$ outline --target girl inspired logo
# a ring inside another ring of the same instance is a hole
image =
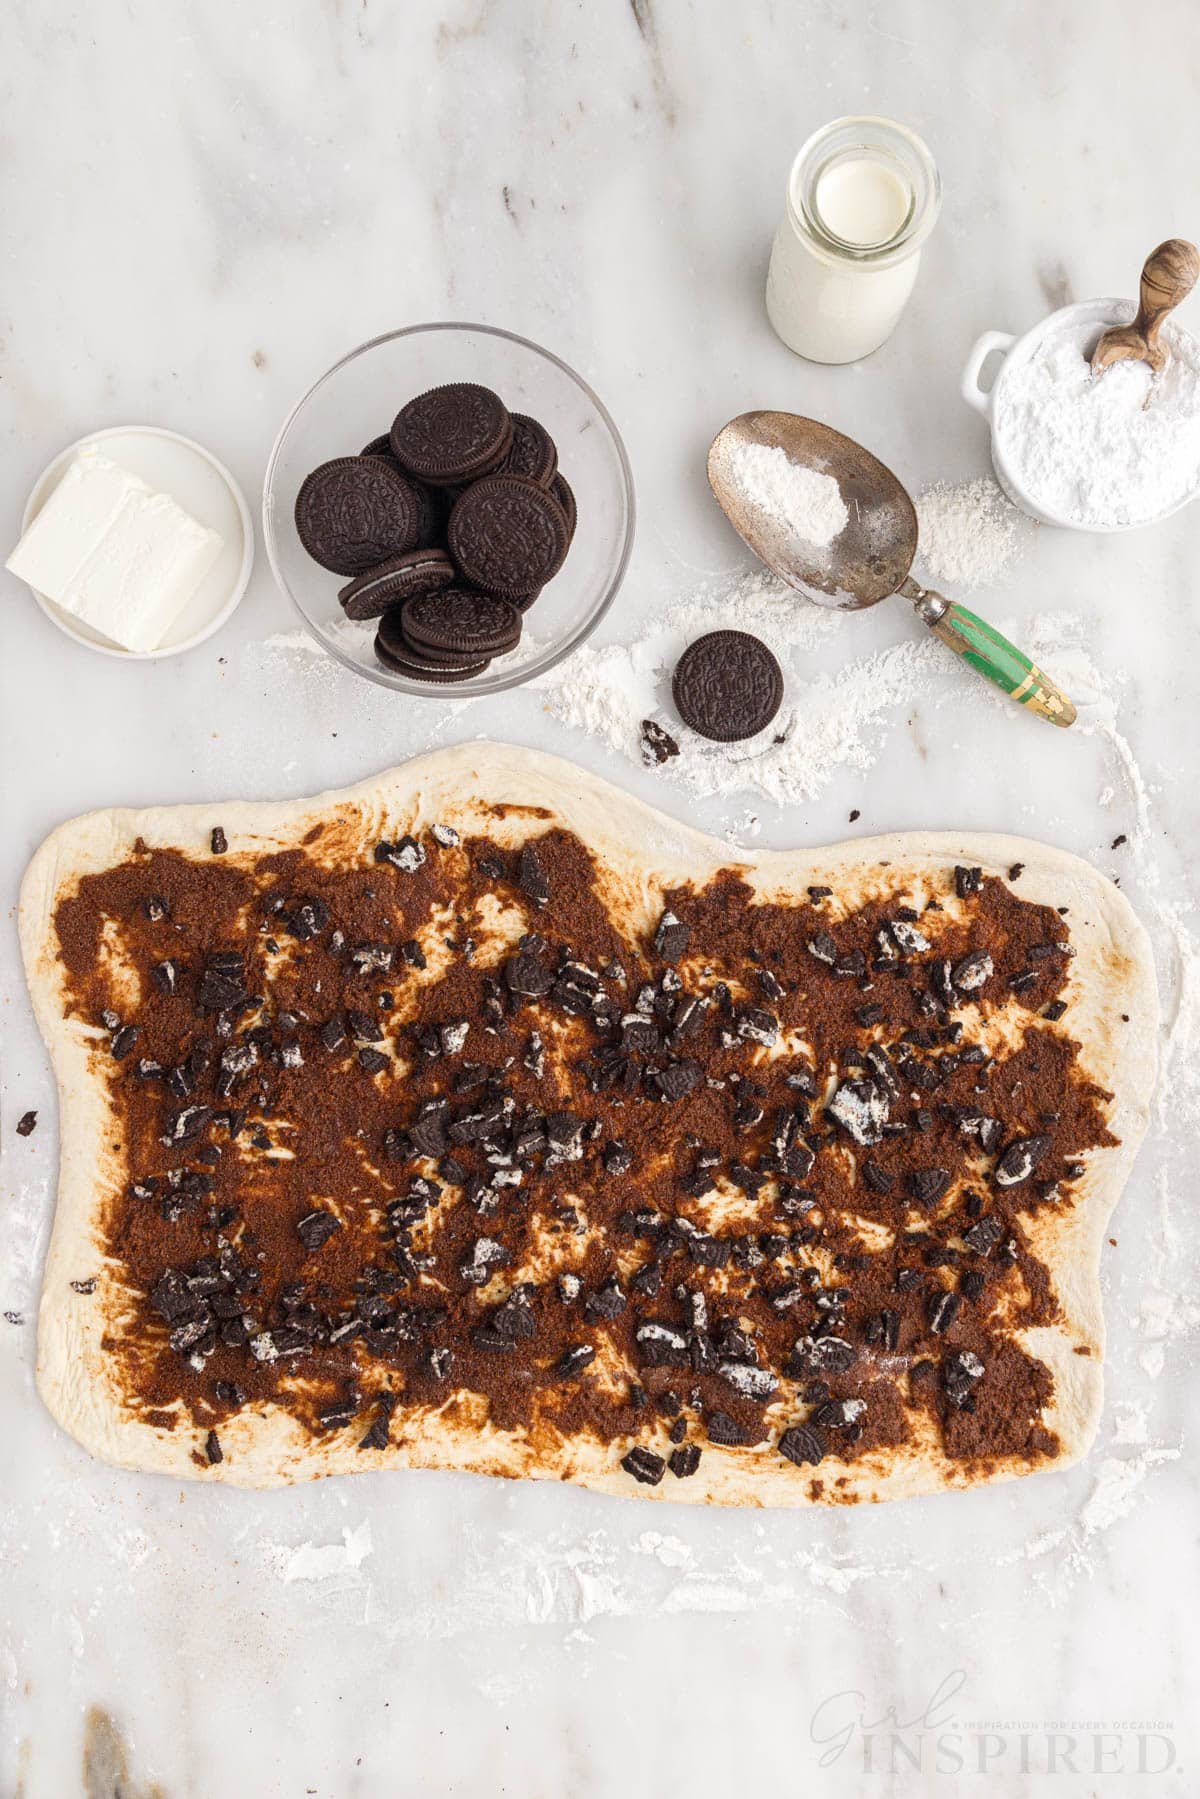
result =
[[[818,1766],[824,1770],[844,1761],[863,1774],[886,1777],[915,1772],[930,1776],[1009,1774],[1100,1776],[1108,1774],[1150,1776],[1166,1774],[1175,1766],[1177,1751],[1171,1723],[1156,1721],[1089,1721],[960,1720],[954,1702],[968,1682],[965,1670],[956,1669],[940,1679],[923,1705],[912,1711],[872,1705],[862,1690],[846,1689],[827,1696],[814,1708],[809,1727],[810,1740],[818,1750]]]

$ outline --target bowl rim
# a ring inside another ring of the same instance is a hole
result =
[[[128,422],[87,432],[56,454],[44,467],[31,488],[22,513],[20,529],[22,536],[47,498],[50,480],[71,457],[86,447],[117,437],[142,436],[161,438],[179,444],[211,465],[225,484],[238,512],[243,538],[242,554],[238,572],[226,599],[190,637],[175,644],[142,651],[130,650],[115,642],[99,641],[80,632],[67,613],[30,584],[25,584],[44,616],[72,641],[94,652],[129,662],[160,661],[191,651],[209,640],[229,621],[245,596],[255,561],[255,540],[252,517],[244,493],[228,466],[200,441],[166,427]]]
[[[262,521],[267,557],[275,582],[301,620],[302,626],[324,652],[362,678],[395,691],[442,702],[482,698],[520,686],[558,666],[591,635],[613,604],[627,572],[636,533],[636,497],[632,469],[623,439],[612,414],[589,383],[560,356],[531,339],[505,328],[467,320],[436,320],[405,326],[378,334],[346,353],[324,371],[291,406],[272,444],[263,479]],[[513,343],[557,367],[584,394],[606,427],[617,457],[626,512],[621,548],[601,599],[586,621],[555,647],[555,652],[539,665],[512,671],[499,678],[485,676],[472,681],[443,686],[413,681],[386,669],[369,670],[318,633],[283,575],[271,506],[277,468],[286,438],[311,399],[346,366],[379,347],[405,337],[424,335],[435,332],[471,332]]]

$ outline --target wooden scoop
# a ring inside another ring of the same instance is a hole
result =
[[[1200,254],[1194,244],[1182,239],[1170,239],[1160,244],[1146,259],[1141,275],[1139,311],[1131,325],[1110,328],[1102,334],[1092,354],[1090,365],[1093,373],[1098,373],[1123,358],[1145,360],[1156,374],[1166,363],[1169,349],[1160,340],[1160,329],[1167,315],[1188,296],[1200,275]]]

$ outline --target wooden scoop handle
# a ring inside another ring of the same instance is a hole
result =
[[[932,590],[924,589],[909,575],[897,591],[912,602],[917,614],[944,643],[979,673],[1024,707],[1059,727],[1070,727],[1078,716],[1073,702],[1049,675],[991,625],[961,605]]]
[[[1096,373],[1119,359],[1134,358],[1145,360],[1157,373],[1167,360],[1167,347],[1159,341],[1161,327],[1168,314],[1191,292],[1200,274],[1200,252],[1187,240],[1171,239],[1163,242],[1147,257],[1141,276],[1138,314],[1130,326],[1113,328],[1103,334],[1091,358],[1091,367]]]

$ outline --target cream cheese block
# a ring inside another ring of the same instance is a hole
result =
[[[170,496],[158,491],[90,446],[77,455],[6,563],[6,568],[55,605],[128,650],[142,653],[157,649],[221,551],[221,535],[199,523]]]

